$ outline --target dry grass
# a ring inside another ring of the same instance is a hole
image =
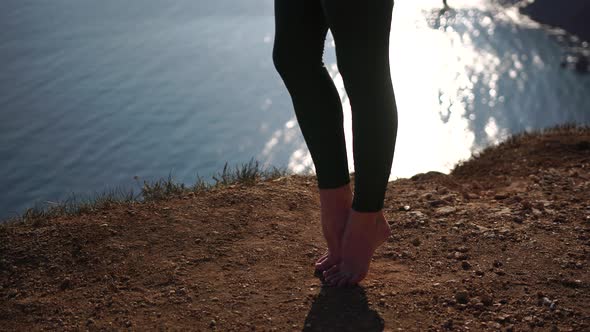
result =
[[[162,200],[192,192],[197,193],[234,184],[252,185],[259,181],[273,179],[288,175],[288,170],[275,167],[263,168],[259,162],[252,159],[247,163],[230,167],[227,162],[221,171],[212,176],[213,181],[208,182],[202,177],[198,175],[194,184],[188,186],[175,180],[170,172],[168,177],[153,181],[143,181],[140,192],[135,194],[133,190],[125,190],[120,188],[110,189],[103,192],[88,196],[72,194],[68,199],[60,202],[47,202],[43,205],[37,205],[26,210],[21,215],[8,219],[3,223],[25,222],[35,224],[55,217],[67,215],[77,216],[106,208],[112,205],[121,205]]]

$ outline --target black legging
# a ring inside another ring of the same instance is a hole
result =
[[[322,60],[325,39],[329,28],[335,40],[337,63],[351,105],[355,178],[353,209],[360,212],[375,212],[381,210],[391,168],[397,131],[397,112],[390,75],[389,56],[389,39],[393,0],[275,0],[275,37],[273,53],[273,61],[291,96],[298,122],[314,163],[320,189],[336,188],[350,183],[344,134],[342,107],[338,92]]]

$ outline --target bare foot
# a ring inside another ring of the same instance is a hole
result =
[[[368,272],[371,259],[376,249],[387,240],[391,233],[390,227],[386,221],[382,211],[368,213],[358,212],[351,210],[342,241],[341,256],[341,262],[333,266],[323,273],[326,282],[334,286],[347,286],[356,284],[366,277]]]
[[[321,217],[322,230],[328,246],[328,251],[317,260],[315,267],[317,271],[322,272],[339,263],[340,259],[342,237],[345,229],[348,216],[352,202],[352,193],[349,184],[333,189],[320,189]]]

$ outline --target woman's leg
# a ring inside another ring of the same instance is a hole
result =
[[[341,101],[337,90],[322,60],[325,40],[328,28],[319,0],[275,0],[275,37],[273,53],[274,64],[282,78],[292,98],[295,112],[299,125],[315,166],[320,193],[322,230],[328,244],[328,253],[319,259],[316,268],[322,271],[339,262],[341,240],[351,204],[352,198],[346,152]]]
[[[341,285],[358,282],[366,276],[373,252],[389,235],[390,230],[381,213],[392,162],[397,131],[397,112],[390,75],[389,56],[389,40],[393,0],[366,1],[360,0],[321,0],[326,18],[335,40],[338,66],[350,101],[352,113],[354,164],[355,168],[355,183],[353,204],[342,243],[342,262],[324,274],[331,283]]]

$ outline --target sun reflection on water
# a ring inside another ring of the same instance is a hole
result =
[[[552,113],[543,118],[534,109],[557,98],[552,95],[540,100],[518,98],[534,89],[552,90],[546,86],[531,86],[530,81],[543,81],[531,76],[553,73],[555,66],[547,66],[547,51],[536,46],[534,38],[544,38],[536,23],[519,14],[516,9],[502,10],[486,1],[452,1],[450,10],[441,10],[441,1],[398,2],[394,10],[390,42],[391,74],[394,86],[399,115],[399,126],[394,160],[390,179],[408,177],[420,172],[435,171],[447,173],[460,161],[469,158],[472,153],[502,141],[512,132],[542,127],[559,121],[561,115]],[[313,163],[293,117],[280,129],[274,132],[262,152],[263,158],[272,165],[273,151],[280,144],[289,143],[292,148],[288,168],[297,173],[313,171]],[[333,59],[326,64],[342,97],[349,164],[349,169],[353,171],[350,107],[336,63]],[[326,44],[326,53],[333,52],[334,43],[330,38]],[[511,36],[534,35],[526,41]]]

